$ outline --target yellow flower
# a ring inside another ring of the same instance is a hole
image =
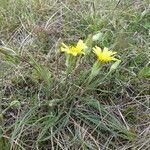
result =
[[[97,55],[99,61],[104,62],[102,63],[106,63],[114,60],[115,61],[119,60],[114,57],[114,56],[117,52],[112,51],[108,50],[109,49],[105,47],[103,50],[99,47],[95,46],[97,47],[93,48],[93,52]]]
[[[79,54],[85,54],[84,50],[87,48],[86,44],[81,40],[79,40],[76,46],[68,46],[63,43],[62,44],[61,51],[64,52],[65,52],[74,56],[77,56]]]

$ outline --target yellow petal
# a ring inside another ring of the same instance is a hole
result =
[[[119,59],[112,57],[112,60],[117,61],[119,61]]]
[[[118,53],[114,51],[111,51],[112,55],[114,55]]]
[[[67,52],[69,49],[69,47],[63,43],[62,44],[61,51],[63,52]]]
[[[77,44],[76,48],[78,48],[82,50],[88,47],[86,45],[83,41],[84,40],[79,40]]]
[[[66,48],[61,47],[61,51],[64,52],[68,51],[67,50]]]
[[[111,55],[113,55],[117,53],[117,52],[109,50],[107,47],[104,47],[103,52],[108,53]]]
[[[62,43],[61,43],[63,47],[68,48],[69,48],[66,44]]]
[[[106,47],[104,47],[103,52],[109,52],[108,48]]]
[[[102,51],[101,48],[96,46],[97,47],[93,48],[93,51],[98,57]]]

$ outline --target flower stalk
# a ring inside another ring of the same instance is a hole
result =
[[[89,84],[92,80],[93,78],[97,76],[100,71],[102,67],[102,64],[97,60],[94,64],[91,70],[91,72],[89,76],[87,84],[88,83]]]

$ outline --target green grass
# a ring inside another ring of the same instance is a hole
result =
[[[150,66],[149,34],[150,24],[149,0],[120,1],[114,0],[66,0],[62,1],[48,0],[0,0],[0,39],[3,43],[0,46],[0,144],[1,150],[62,150],[74,150],[78,149],[89,150],[93,150],[100,149],[104,150],[121,149],[145,150],[149,149],[150,138],[149,123],[150,113],[149,108],[150,86],[149,88]],[[77,66],[70,74],[66,73],[65,59],[65,55],[59,51],[61,42],[70,44],[74,44],[80,39],[84,40],[88,38],[88,45],[107,47],[118,52],[118,56],[121,62],[115,71],[108,75],[111,64],[106,64],[90,84],[85,83],[96,57],[92,54],[82,58],[77,62]],[[90,44],[90,40],[93,35],[99,35],[97,40]]]

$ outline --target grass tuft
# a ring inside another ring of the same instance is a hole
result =
[[[150,138],[149,121],[150,114],[149,107],[149,99],[150,95],[149,84],[150,71],[149,48],[149,16],[149,4],[147,0],[140,1],[138,0],[115,1],[107,0],[66,0],[62,1],[48,0],[0,0],[0,146],[2,150],[36,150],[50,149],[54,150],[99,149],[117,149],[121,150],[130,149],[146,150],[149,149]],[[106,64],[96,72],[94,77],[89,78],[92,66],[95,62],[96,57],[92,53],[92,47],[97,46],[102,48],[107,47],[112,50],[116,51],[121,62]],[[68,62],[66,63],[66,55],[60,52],[60,43],[63,42],[69,45],[75,45],[80,38],[87,44],[86,55],[72,58],[68,58]],[[72,66],[66,69],[66,64],[72,59]]]

